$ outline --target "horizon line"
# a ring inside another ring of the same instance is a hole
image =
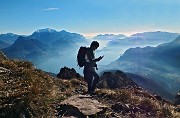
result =
[[[137,31],[123,32],[97,32],[83,33],[73,31],[69,31],[64,29],[60,30],[56,30],[57,29],[49,28],[57,31],[59,31],[57,32],[65,30],[66,31],[72,33],[76,33],[82,35],[87,38],[92,38],[98,35],[102,35],[109,34],[117,35],[122,34],[128,36],[128,37],[134,34],[140,33],[151,32],[163,32],[176,33],[180,34],[180,32],[171,31],[163,30],[151,30]],[[36,31],[38,30],[36,30],[30,33],[24,32],[25,33],[20,32],[22,33],[16,32],[11,31],[13,32],[4,32],[0,33],[0,36],[2,34],[6,34],[11,33],[19,35],[24,35],[28,36],[35,32]],[[45,28],[39,28],[42,29],[47,29]]]

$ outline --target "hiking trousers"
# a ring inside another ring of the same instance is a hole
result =
[[[88,93],[92,94],[93,93],[94,93],[96,87],[96,83],[97,84],[99,80],[99,76],[96,72],[95,69],[91,63],[86,63],[84,67],[84,72],[83,70],[84,76],[85,81],[88,83]]]

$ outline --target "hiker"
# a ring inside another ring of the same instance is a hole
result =
[[[83,70],[84,76],[85,81],[88,83],[88,92],[89,94],[93,94],[95,90],[96,86],[96,83],[97,85],[99,79],[99,75],[96,73],[95,69],[96,67],[96,71],[98,69],[97,66],[96,62],[100,61],[104,56],[100,56],[99,58],[95,58],[94,51],[99,47],[99,43],[97,41],[93,41],[90,46],[91,47],[88,47],[86,48],[85,59],[84,72]]]

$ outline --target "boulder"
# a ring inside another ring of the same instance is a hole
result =
[[[59,73],[57,75],[58,78],[65,79],[79,78],[81,78],[80,74],[76,72],[74,68],[71,68],[71,69],[67,67],[63,67],[65,68],[61,68]]]
[[[58,116],[62,117],[63,116],[75,116],[81,118],[83,118],[87,116],[92,116],[92,117],[98,114],[100,114],[105,112],[107,108],[108,107],[98,102],[97,100],[91,98],[93,97],[86,95],[74,95],[76,96],[72,96],[69,98],[60,103],[60,104],[57,108],[56,110],[59,111],[58,114]]]

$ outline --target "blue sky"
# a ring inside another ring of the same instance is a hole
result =
[[[12,32],[18,34],[30,34],[38,29],[45,28],[51,28],[57,30],[66,30],[72,32],[76,32],[88,36],[97,34],[102,33],[110,33],[121,34],[119,33],[129,34],[137,32],[152,31],[157,31],[157,30],[173,32],[180,32],[180,0],[0,0],[0,34],[3,33]]]

